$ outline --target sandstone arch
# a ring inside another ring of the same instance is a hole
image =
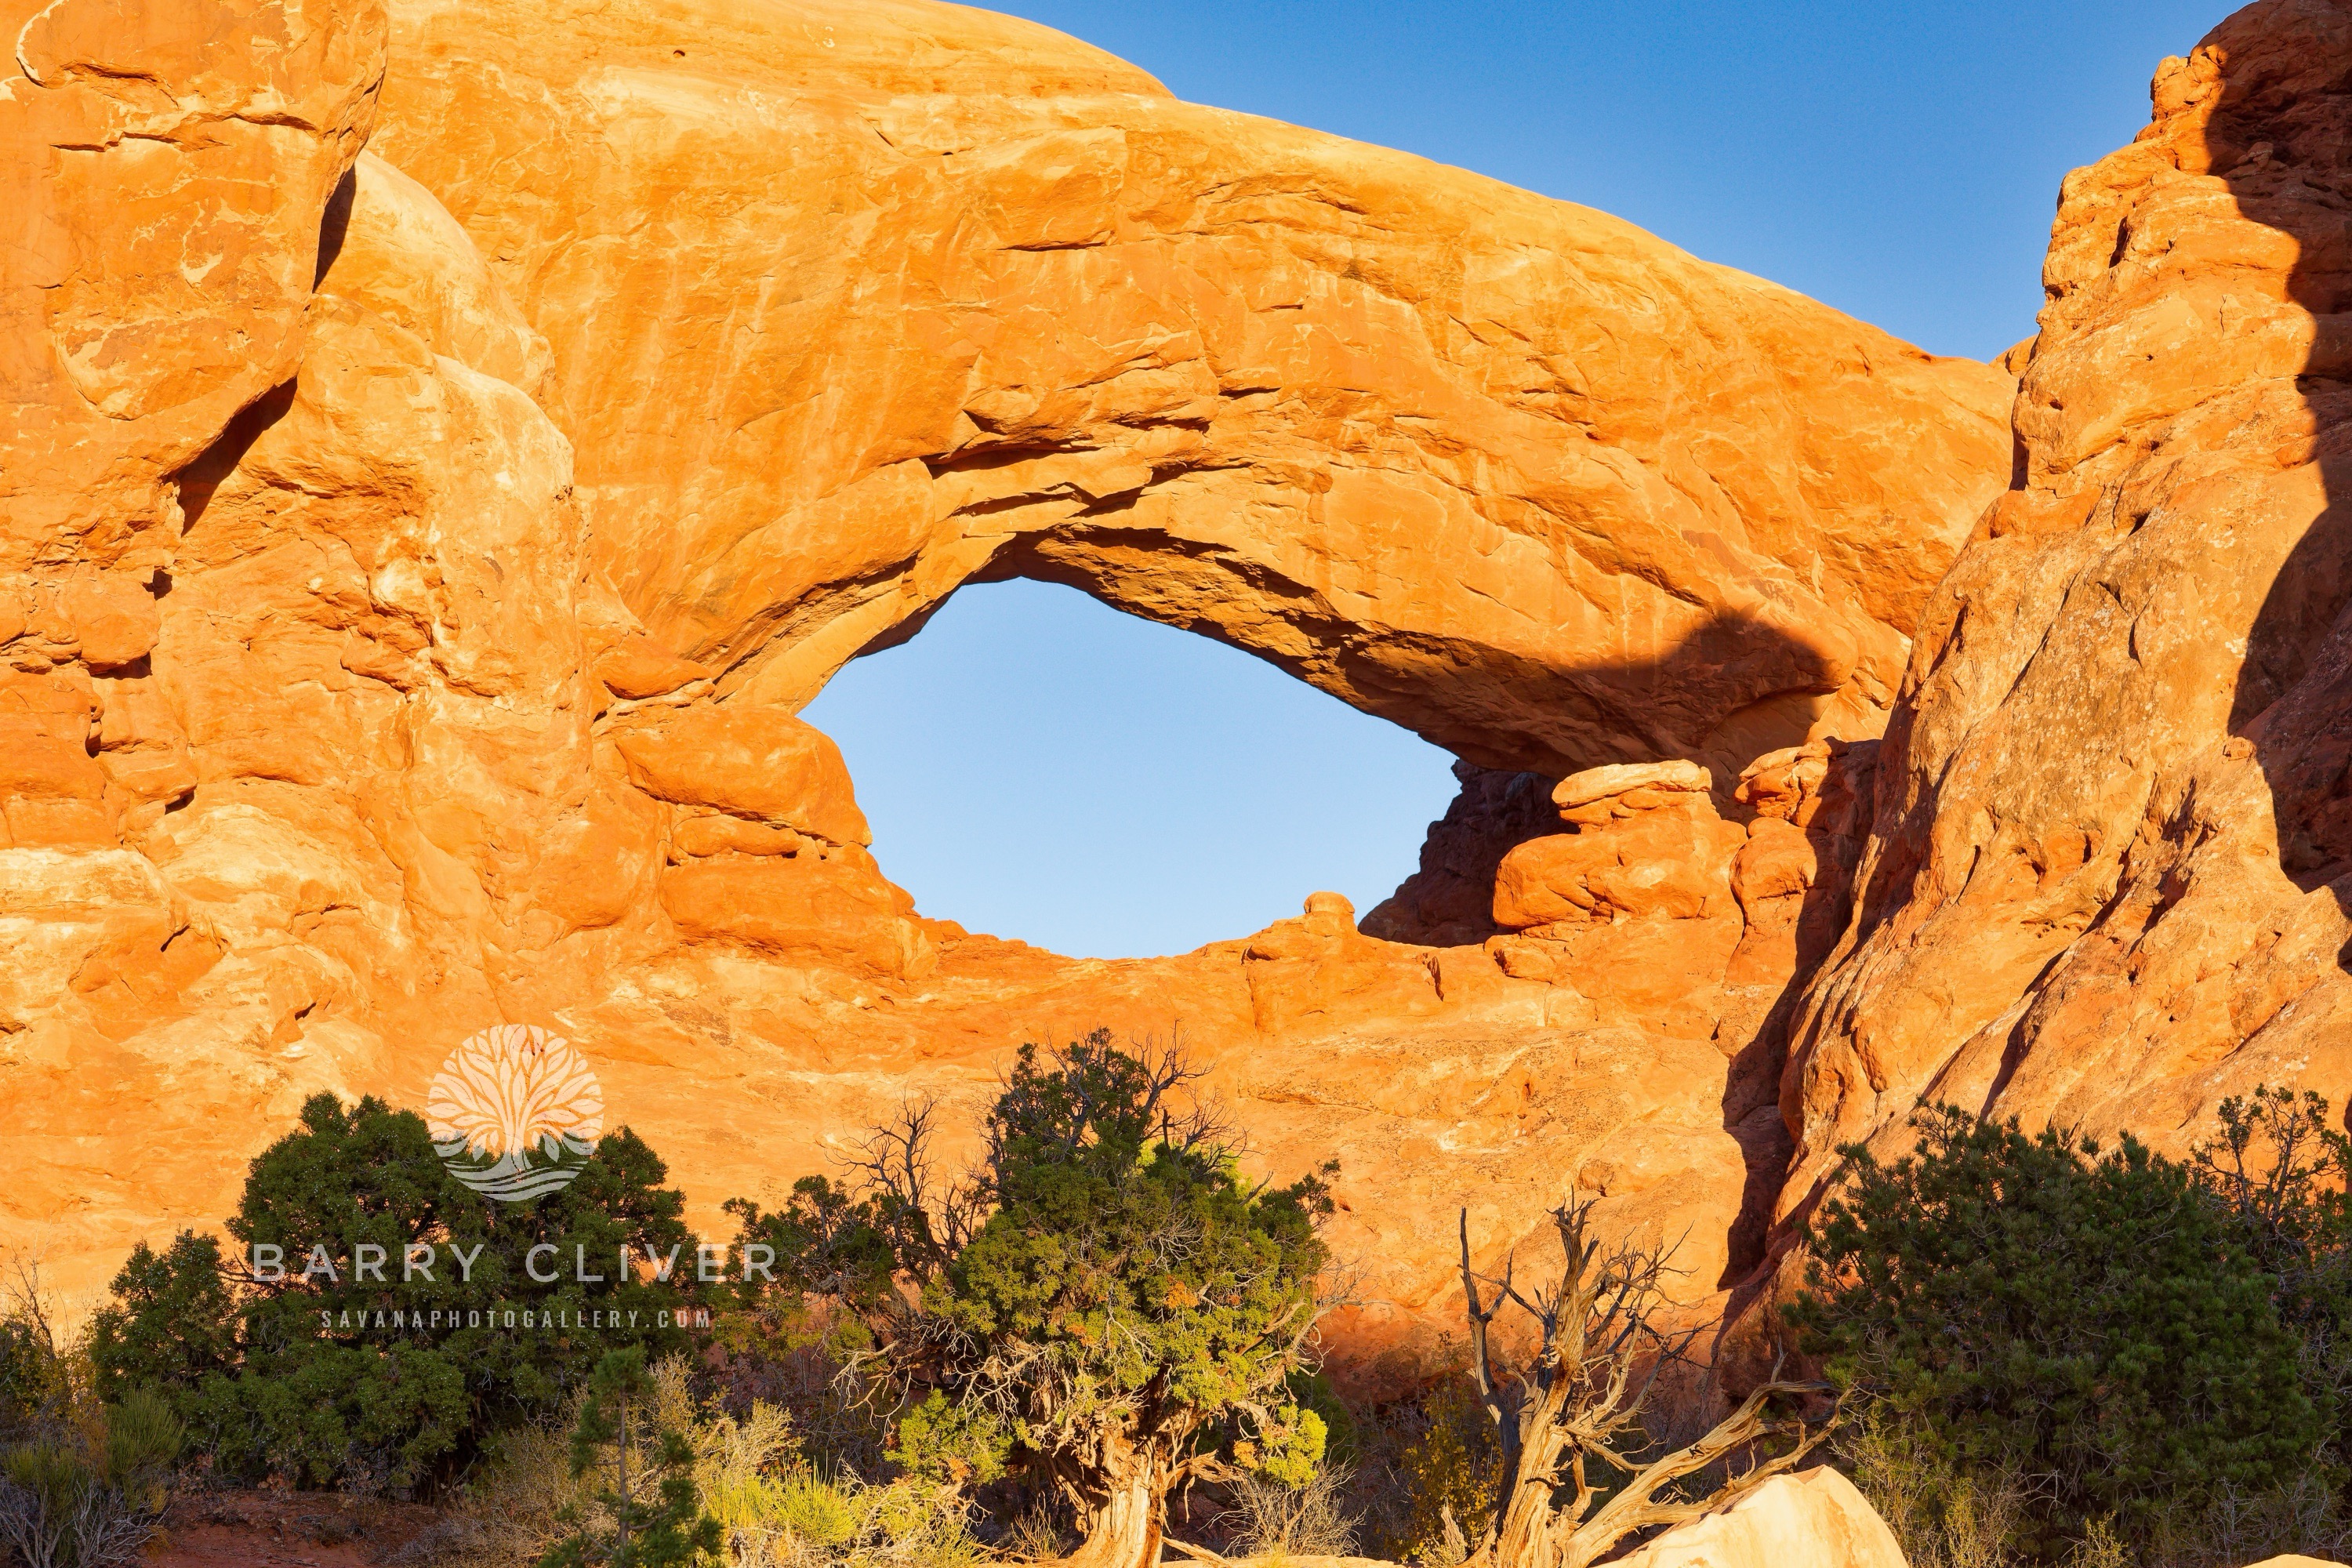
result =
[[[1623,222],[1406,155],[1175,100],[1141,71],[1040,27],[976,12],[786,1],[646,0],[569,10],[558,26],[525,0],[396,6],[378,152],[439,195],[556,353],[547,404],[573,442],[594,557],[656,640],[719,671],[722,696],[796,707],[857,651],[903,637],[961,581],[1024,574],[1082,586],[1125,610],[1224,638],[1480,764],[1560,773],[1602,762],[1699,755],[1728,768],[1814,732],[1874,734],[1896,684],[1916,608],[2009,467],[2008,377],[1991,366],[1933,358],[1783,289],[1696,260]]]
[[[420,1103],[446,1048],[494,1021],[553,1022],[584,1047],[714,1226],[718,1200],[824,1166],[826,1144],[916,1089],[969,1106],[1019,1038],[1187,1025],[1284,1163],[1336,1151],[1352,1174],[1349,1245],[1377,1253],[1380,1334],[1444,1317],[1450,1260],[1414,1252],[1414,1220],[1475,1194],[1481,1248],[1523,1233],[1573,1178],[1618,1225],[1692,1231],[1700,1293],[1754,1250],[1742,1233],[1780,1170],[1776,1043],[1791,976],[1841,917],[1865,767],[1825,743],[1773,763],[1772,830],[1746,837],[1704,789],[1626,816],[1606,921],[1540,917],[1497,949],[1381,942],[1327,899],[1265,931],[1165,961],[1079,963],[922,919],[873,863],[838,756],[791,712],[844,658],[910,628],[960,583],[1015,571],[1076,582],[1126,607],[1227,638],[1476,760],[1543,770],[1661,754],[1706,758],[1722,791],[1754,752],[1811,731],[1874,731],[1920,599],[2008,459],[2000,372],[1929,358],[1780,289],[1699,263],[1619,222],[1405,157],[1173,101],[1135,70],[1034,27],[930,4],[397,6],[388,65],[371,0],[256,0],[329,38],[310,66],[210,57],[159,66],[177,93],[232,131],[267,68],[318,74],[317,131],[227,171],[268,220],[226,235],[251,252],[155,308],[268,350],[154,421],[81,418],[29,474],[127,473],[140,485],[10,490],[0,605],[0,1069],[36,1179],[0,1194],[0,1213],[87,1291],[135,1236],[225,1213],[241,1165],[315,1089]],[[27,327],[10,341],[48,408],[72,407],[58,345]],[[58,254],[127,277],[101,201]],[[0,117],[37,167],[85,121]],[[61,500],[143,525],[133,539],[58,527]],[[188,37],[222,23],[216,0],[157,0]],[[51,17],[103,37],[119,7],[61,0]],[[1582,852],[1529,873],[1594,884]],[[57,91],[139,91],[102,70]],[[383,85],[380,134],[341,184]]]

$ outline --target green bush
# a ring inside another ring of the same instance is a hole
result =
[[[900,1410],[890,1456],[910,1482],[961,1486],[993,1477],[1010,1461],[1083,1499],[1082,1529],[1129,1532],[1138,1552],[1171,1488],[1186,1479],[1258,1471],[1295,1487],[1313,1477],[1327,1437],[1324,1419],[1288,1385],[1318,1310],[1314,1282],[1328,1256],[1316,1231],[1331,1205],[1319,1176],[1278,1187],[1243,1177],[1226,1133],[1183,1092],[1196,1074],[1172,1052],[1122,1052],[1099,1032],[1050,1054],[1024,1045],[982,1129],[986,1153],[968,1183],[933,1190],[927,1107],[875,1134],[861,1183],[846,1192],[820,1177],[803,1182],[780,1214],[736,1203],[742,1240],[775,1248],[775,1296],[791,1304],[814,1300],[857,1321],[875,1351],[861,1359]],[[894,1276],[919,1283],[913,1300],[893,1284]]]
[[[877,1486],[848,1473],[820,1477],[780,1408],[756,1399],[740,1410],[727,1410],[716,1392],[697,1387],[713,1375],[708,1364],[675,1355],[648,1367],[646,1386],[632,1401],[641,1439],[630,1465],[639,1496],[656,1495],[662,1481],[690,1475],[697,1509],[718,1525],[725,1560],[740,1568],[973,1568],[984,1553],[971,1533],[971,1500],[956,1486],[907,1477]],[[614,1543],[619,1529],[612,1503],[619,1461],[615,1432],[599,1443],[586,1475],[573,1473],[572,1441],[544,1423],[499,1435],[492,1456],[466,1483],[459,1531],[471,1543],[454,1559],[467,1568],[507,1568],[538,1561],[572,1537]],[[684,1446],[664,1456],[664,1434],[677,1434]],[[589,1397],[583,1389],[572,1404],[575,1426]]]
[[[14,1278],[5,1282],[5,1304],[0,1304],[0,1441],[35,1436],[61,1418],[72,1400],[74,1390],[68,1359],[58,1346],[39,1286],[37,1267],[21,1258],[13,1264]]]
[[[836,1547],[849,1542],[857,1531],[858,1520],[854,1508],[839,1489],[805,1475],[782,1483],[777,1501],[777,1519],[796,1537],[821,1548]]]
[[[1811,1223],[1811,1293],[1789,1310],[1838,1382],[1874,1395],[1888,1418],[1913,1426],[1937,1462],[1979,1477],[2012,1474],[2029,1479],[2040,1494],[2030,1545],[2046,1553],[2109,1515],[2127,1535],[2147,1531],[2161,1508],[2179,1509],[2222,1493],[2272,1488],[2315,1465],[2336,1415],[2329,1390],[2305,1385],[2298,1337],[2283,1322],[2273,1298],[2274,1281],[2251,1257],[2242,1224],[2188,1163],[2161,1159],[2127,1135],[2115,1151],[2051,1131],[2035,1136],[1946,1107],[1919,1112],[1916,1152],[1886,1165],[1853,1145],[1849,1177]]]
[[[2032,1500],[2030,1486],[2017,1469],[2005,1468],[1964,1468],[1937,1445],[1925,1427],[1880,1406],[1867,1408],[1841,1436],[1836,1451],[1843,1467],[1895,1534],[1910,1568],[2004,1568],[2013,1561],[2026,1532]],[[2086,1540],[2106,1531],[2105,1520],[2092,1521]]]
[[[572,1184],[525,1205],[491,1203],[465,1187],[444,1168],[421,1118],[368,1098],[348,1108],[324,1093],[305,1103],[299,1126],[253,1161],[237,1213],[226,1223],[239,1256],[226,1260],[215,1239],[184,1231],[163,1254],[141,1244],[112,1283],[112,1302],[94,1316],[90,1351],[101,1393],[110,1398],[140,1385],[162,1389],[223,1473],[247,1479],[274,1474],[305,1484],[404,1489],[471,1457],[496,1426],[552,1413],[611,1348],[632,1345],[656,1352],[681,1348],[688,1333],[659,1316],[694,1300],[694,1245],[660,1159],[625,1128],[604,1138]],[[667,1285],[623,1276],[618,1262],[621,1244],[680,1262]],[[257,1247],[279,1249],[284,1277],[257,1282],[245,1266]],[[381,1248],[381,1278],[362,1279],[353,1264],[362,1247]],[[404,1270],[410,1246],[434,1247],[430,1278]],[[556,1248],[541,1262],[551,1283],[528,1278],[528,1249],[543,1242]],[[566,1326],[523,1331],[523,1312]],[[303,1272],[316,1247],[333,1271]],[[581,1325],[583,1314],[598,1311],[615,1326]],[[458,1268],[452,1248],[470,1256],[470,1269]]]
[[[540,1560],[540,1568],[683,1568],[720,1552],[723,1538],[719,1521],[702,1511],[693,1470],[694,1453],[688,1433],[653,1419],[660,1393],[641,1345],[606,1352],[593,1369],[573,1428],[571,1465],[573,1477],[611,1476],[613,1485],[597,1495],[604,1519],[596,1523],[583,1522]]]
[[[1445,1377],[1402,1415],[1412,1416],[1413,1434],[1402,1446],[1392,1465],[1400,1495],[1391,1511],[1396,1516],[1376,1543],[1385,1555],[1441,1568],[1462,1563],[1495,1511],[1499,1495],[1500,1458],[1495,1426],[1468,1375],[1457,1373]]]
[[[2330,1125],[2328,1101],[2315,1093],[2261,1086],[2250,1097],[2225,1099],[2217,1109],[2220,1134],[2195,1149],[2190,1161],[2197,1180],[2222,1204],[2249,1258],[2273,1280],[2273,1292],[2283,1320],[2331,1364],[2330,1385],[2352,1384],[2352,1139]]]
[[[135,1563],[156,1530],[169,1498],[170,1467],[180,1452],[184,1431],[159,1394],[141,1389],[117,1405],[101,1407],[80,1419],[60,1422],[50,1434],[0,1448],[0,1538],[28,1568],[98,1568]]]

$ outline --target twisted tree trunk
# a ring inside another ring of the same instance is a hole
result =
[[[1162,1497],[1154,1485],[1148,1467],[1138,1467],[1131,1474],[1115,1479],[1111,1491],[1093,1506],[1084,1523],[1085,1542],[1066,1561],[1068,1568],[1150,1568],[1159,1561],[1162,1538]]]
[[[1772,1401],[1828,1394],[1826,1384],[1780,1381],[1779,1369],[1699,1441],[1643,1463],[1633,1458],[1648,1441],[1639,1421],[1657,1373],[1696,1341],[1698,1330],[1663,1332],[1651,1320],[1666,1303],[1658,1287],[1668,1252],[1625,1243],[1608,1252],[1587,1234],[1591,1205],[1586,1200],[1553,1211],[1565,1260],[1558,1286],[1527,1294],[1514,1286],[1509,1258],[1498,1280],[1478,1275],[1472,1267],[1465,1209],[1460,1218],[1461,1265],[1475,1379],[1496,1431],[1501,1464],[1497,1517],[1465,1568],[1587,1568],[1633,1536],[1725,1508],[1765,1479],[1791,1468],[1825,1438],[1835,1423],[1834,1406],[1821,1423],[1769,1415]],[[1541,1332],[1536,1351],[1515,1373],[1503,1373],[1495,1362],[1487,1329],[1507,1302],[1520,1308]],[[1699,1500],[1682,1500],[1671,1489],[1684,1479],[1740,1455],[1749,1461]],[[1626,1478],[1613,1490],[1596,1483],[1589,1465]],[[1775,1456],[1765,1451],[1775,1439],[1790,1445]]]

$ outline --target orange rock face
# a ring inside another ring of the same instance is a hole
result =
[[[1802,1158],[1781,1208],[1810,1204],[1841,1140],[1900,1136],[1899,1117],[1922,1096],[2110,1133],[2126,1126],[2175,1151],[2200,1136],[2218,1099],[2269,1081],[2352,1099],[2346,962],[2352,890],[2345,716],[2352,700],[2345,484],[2352,252],[2347,246],[2352,12],[2282,0],[2248,7],[2155,75],[2153,121],[2133,144],[2066,180],[2043,278],[2048,300],[2014,408],[2021,466],[1928,604],[1877,770],[1876,834],[1861,863],[1858,916],[1807,1001],[1783,1104]]]
[[[246,405],[292,374],[313,303],[322,208],[369,134],[383,69],[384,16],[374,0],[226,0],[203,5],[9,2],[0,22],[15,43],[0,110],[0,209],[10,213],[11,237],[0,270],[0,499],[10,519],[0,571],[79,559],[91,566],[143,573],[169,558],[177,519],[174,475]]]
[[[1175,100],[1134,68],[1022,23],[922,6],[631,2],[550,20],[541,5],[398,5],[376,153],[440,197],[555,354],[547,406],[574,447],[592,559],[656,640],[714,668],[722,698],[797,707],[859,650],[902,639],[961,583],[1024,574],[1072,584],[1136,614],[1221,637],[1486,766],[1564,773],[1601,762],[1699,756],[1732,775],[1759,752],[1820,735],[1876,732],[1919,605],[2009,468],[2006,375],[1974,363],[1933,359],[1781,289],[1698,262],[1617,220],[1403,155]]]
[[[254,1153],[320,1088],[415,1104],[449,1049],[491,1023],[544,1023],[581,1043],[622,1120],[667,1153],[705,1226],[732,1194],[772,1202],[912,1093],[976,1111],[1012,1047],[1093,1028],[1189,1039],[1276,1172],[1339,1157],[1337,1243],[1364,1283],[1337,1333],[1367,1352],[1445,1325],[1457,1206],[1484,1259],[1511,1246],[1570,1189],[1600,1195],[1608,1225],[1686,1237],[1684,1291],[1703,1299],[1755,1268],[1793,1146],[1878,1112],[1840,1095],[1838,1028],[1870,999],[1858,933],[1809,1014],[1792,1134],[1781,1073],[1802,983],[1844,929],[1858,862],[1875,911],[1923,823],[1934,666],[1908,648],[1924,605],[1942,648],[1958,634],[1943,570],[2011,469],[2006,372],[1930,357],[1781,289],[1698,262],[1623,223],[1412,158],[1174,100],[1132,68],[1026,23],[925,3],[432,6],[59,0],[25,32],[0,139],[37,217],[5,280],[12,417],[0,449],[0,1085],[23,1173],[0,1187],[0,1232],[86,1301],[135,1237],[217,1222]],[[1073,962],[920,915],[876,863],[838,752],[794,712],[851,656],[908,636],[959,584],[1025,574],[1234,643],[1458,752],[1466,790],[1412,882],[1362,928],[1331,894],[1264,931],[1169,960]],[[2048,335],[2020,407],[2085,408]],[[1874,744],[1908,658],[1918,696],[1883,763]],[[2011,496],[2000,539],[2049,540]]]

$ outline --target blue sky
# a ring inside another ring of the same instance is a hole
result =
[[[1180,96],[1407,150],[1623,216],[1700,256],[1784,283],[1937,352],[1990,357],[2031,332],[2051,212],[2063,174],[2128,141],[2146,121],[2148,75],[2164,54],[2185,53],[2227,8],[2160,0],[2032,5],[1436,4],[1361,0],[1344,5],[1190,0],[1181,5],[1021,0],[999,6],[1099,45],[1150,69]],[[963,590],[908,645],[851,664],[804,713],[843,745],[885,869],[930,914],[1077,955],[1120,956],[1177,952],[1255,931],[1326,887],[1368,909],[1413,868],[1423,828],[1452,795],[1447,755],[1232,649],[1111,612],[1067,588],[1013,583]]]

